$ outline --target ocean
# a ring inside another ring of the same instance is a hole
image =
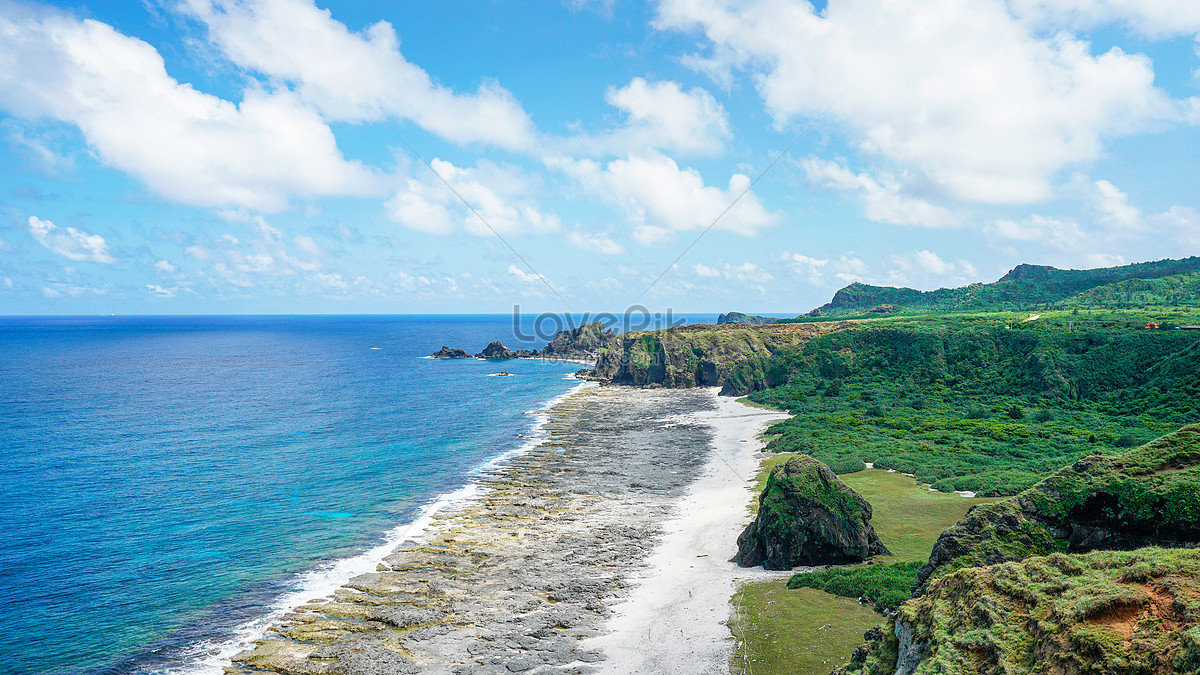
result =
[[[0,319],[0,604],[7,625],[0,635],[6,672],[32,674],[210,672],[278,608],[324,595],[420,529],[433,507],[470,492],[473,479],[490,463],[529,444],[547,406],[582,383],[570,377],[581,365],[532,359],[498,362],[423,359],[443,344],[477,351],[496,338],[511,348],[542,346],[528,316],[519,332],[508,315],[456,316],[6,317]],[[694,315],[692,321],[712,322],[713,315]],[[489,377],[502,369],[513,377]]]

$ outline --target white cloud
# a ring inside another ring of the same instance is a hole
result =
[[[588,251],[608,255],[619,255],[625,252],[624,247],[614,241],[606,234],[587,234],[575,231],[568,236],[568,243],[573,246]]]
[[[167,299],[176,297],[177,293],[177,287],[165,288],[161,286],[152,284],[147,284],[147,288],[151,294],[157,297]]]
[[[1017,15],[1039,27],[1058,28],[1065,26],[1080,29],[1088,29],[1107,24],[1123,24],[1151,38],[1165,38],[1200,34],[1200,5],[1190,0],[1009,0],[1009,4]]]
[[[722,277],[726,279],[747,283],[760,284],[772,280],[773,276],[754,263],[747,262],[737,265],[721,262],[715,268],[696,263],[693,268],[698,276],[709,278],[715,278]]]
[[[325,255],[325,251],[317,244],[312,236],[304,235],[297,235],[293,240],[297,248],[306,253],[314,257],[321,257]]]
[[[706,185],[699,172],[691,168],[681,169],[674,160],[656,152],[611,161],[605,166],[590,160],[550,160],[551,166],[561,168],[595,194],[621,208],[634,225],[633,238],[644,244],[653,244],[667,239],[677,232],[705,229],[727,210],[713,228],[751,237],[779,221],[779,215],[764,208],[753,193],[747,193],[730,209],[730,204],[749,187],[750,178],[737,172],[730,177],[728,189]]]
[[[1173,206],[1165,212],[1153,217],[1154,223],[1165,233],[1186,246],[1200,247],[1200,211],[1190,207],[1178,206]]]
[[[1144,229],[1146,225],[1144,217],[1141,210],[1130,204],[1128,195],[1117,188],[1110,182],[1106,180],[1099,180],[1094,183],[1095,191],[1092,197],[1092,205],[1097,212],[1099,223],[1110,230],[1127,233]]]
[[[820,187],[839,191],[860,192],[865,196],[865,215],[872,221],[903,225],[911,225],[932,228],[952,227],[958,224],[958,219],[946,209],[932,204],[924,200],[903,195],[900,184],[886,176],[882,183],[864,173],[856,174],[838,163],[813,157],[801,162],[809,181]]]
[[[0,252],[8,252],[13,250],[12,245],[6,241],[0,238]]]
[[[489,80],[473,94],[462,95],[438,84],[423,69],[407,60],[400,52],[398,35],[390,24],[382,21],[369,26],[361,33],[353,33],[327,10],[318,8],[309,0],[261,0],[250,2],[231,0],[185,0],[182,7],[207,24],[211,38],[234,63],[295,87],[300,99],[317,107],[327,120],[364,121],[390,117],[410,120],[425,129],[456,143],[482,142],[516,150],[532,147],[535,134],[530,120],[511,93]]]
[[[172,274],[178,271],[178,267],[165,260],[159,260],[154,265],[155,269],[163,273]]]
[[[500,165],[481,159],[474,168],[457,167],[450,162],[435,158],[430,162],[435,171],[484,218],[490,226],[503,235],[540,234],[559,231],[562,227],[561,219],[555,214],[541,211],[527,195],[534,190],[533,181],[515,167]],[[421,178],[408,178],[404,186],[384,206],[391,219],[410,229],[446,235],[461,226],[467,231],[478,236],[492,236],[492,230],[485,225],[435,176],[422,174]]]
[[[544,280],[544,275],[532,273],[527,273],[523,270],[515,265],[510,265],[507,270],[509,274],[524,282],[532,283]]]
[[[638,77],[622,88],[610,87],[606,93],[606,102],[624,112],[626,119],[623,124],[608,132],[594,135],[584,134],[553,142],[558,152],[594,155],[625,155],[652,148],[690,155],[709,155],[719,153],[730,136],[728,116],[722,105],[706,90],[697,86],[685,91],[679,83],[671,81],[649,81]]]
[[[43,296],[47,298],[58,298],[62,296],[62,293],[52,288],[48,287],[43,287],[42,290]]]
[[[1035,214],[1020,220],[1003,219],[997,220],[990,226],[989,231],[1000,238],[1019,241],[1034,242],[1063,251],[1067,251],[1073,248],[1084,238],[1084,234],[1077,222]]]
[[[4,276],[0,281],[6,289],[11,289],[14,287],[14,283],[10,277]]]
[[[351,284],[345,280],[341,274],[333,273],[319,273],[314,278],[321,284],[327,287],[344,291],[351,289]]]
[[[52,222],[32,216],[28,220],[29,230],[34,239],[48,249],[73,261],[90,261],[108,264],[115,263],[116,259],[111,256],[104,238],[99,235],[93,235],[69,226],[64,230],[57,227]]]
[[[102,161],[133,176],[162,196],[180,203],[203,206],[237,206],[266,211],[283,209],[291,196],[364,195],[377,194],[381,184],[376,172],[342,157],[331,130],[314,111],[285,89],[271,93],[251,88],[239,105],[201,92],[172,78],[154,47],[102,23],[43,12],[0,17],[0,108],[26,119],[52,118],[77,126]]]
[[[1057,171],[1098,157],[1107,138],[1138,132],[1163,121],[1182,120],[1186,103],[1174,101],[1154,85],[1154,72],[1150,59],[1114,48],[1094,56],[1089,44],[1064,33],[1038,34],[1012,16],[1003,0],[831,0],[821,12],[805,1],[758,0],[732,7],[724,0],[663,0],[655,23],[660,29],[702,30],[713,47],[710,56],[690,60],[713,72],[743,67],[751,72],[769,113],[783,126],[798,118],[828,115],[842,123],[863,151],[887,158],[960,199],[988,203],[1028,202],[1048,198]]]

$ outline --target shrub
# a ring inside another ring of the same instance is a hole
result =
[[[1121,448],[1130,448],[1139,445],[1139,440],[1133,433],[1124,433],[1114,441],[1114,446]]]
[[[1012,419],[1017,420],[1024,419],[1025,415],[1024,411],[1022,410],[1020,406],[1013,404],[1015,405],[1011,406],[1007,412],[1008,417]]]
[[[854,473],[865,470],[866,466],[864,461],[858,458],[842,458],[828,462],[827,465],[835,474],[845,474]]]
[[[1038,422],[1043,423],[1051,421],[1054,419],[1054,415],[1050,410],[1046,409],[1041,409],[1035,414],[1034,419]]]
[[[987,408],[977,404],[969,407],[966,412],[965,417],[968,419],[986,419],[990,417],[991,413]]]
[[[884,409],[881,405],[877,404],[873,404],[866,409],[866,414],[870,417],[879,418],[883,418],[886,414]]]
[[[878,612],[887,609],[894,610],[909,597],[916,580],[916,574],[924,562],[916,561],[901,563],[867,565],[851,568],[835,568],[814,572],[796,574],[789,579],[787,586],[792,589],[804,587],[818,589],[835,595],[854,598],[867,598]]]

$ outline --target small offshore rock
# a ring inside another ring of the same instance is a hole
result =
[[[461,349],[454,349],[444,345],[439,350],[431,354],[431,358],[440,359],[456,359],[469,358],[472,356],[469,353]]]

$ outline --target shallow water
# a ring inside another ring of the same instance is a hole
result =
[[[565,378],[580,366],[527,359],[502,364],[515,377],[488,377],[499,365],[475,360],[445,361],[419,358],[445,344],[477,350],[494,338],[518,347],[506,316],[444,317],[0,318],[0,606],[7,623],[0,640],[8,673],[146,672],[171,669],[196,661],[195,645],[217,643],[302,583],[318,583],[311,571],[378,545],[434,497],[461,487],[488,460],[518,447],[536,417],[527,413],[578,384]]]

